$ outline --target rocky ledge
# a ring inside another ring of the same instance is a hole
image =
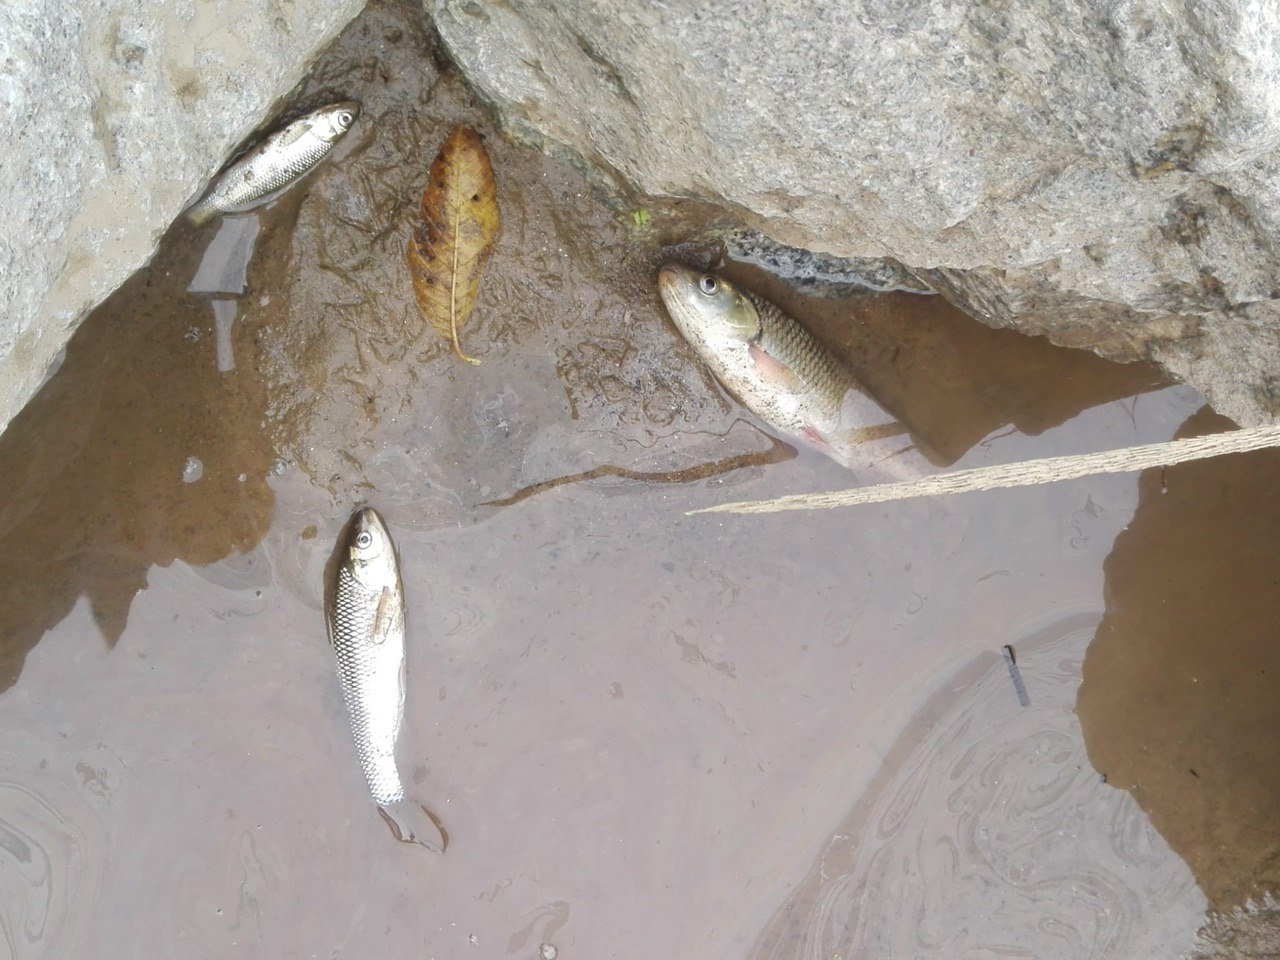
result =
[[[1274,239],[1280,210],[1280,11],[1241,0],[1135,0],[1119,4],[973,3],[968,0],[760,0],[681,4],[617,0],[428,0],[427,8],[452,56],[513,134],[571,152],[618,182],[648,195],[695,198],[727,207],[745,224],[787,244],[842,257],[892,257],[979,318],[1124,360],[1150,358],[1203,391],[1220,411],[1246,424],[1273,421],[1280,407],[1280,264]]]

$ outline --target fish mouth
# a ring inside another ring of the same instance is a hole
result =
[[[660,290],[664,292],[675,289],[683,282],[687,282],[693,271],[679,264],[669,263],[663,265],[658,272],[658,282]]]
[[[385,523],[378,512],[372,507],[366,506],[358,509],[355,513],[352,520],[352,531],[355,535],[362,531],[375,530],[384,535],[388,532]]]
[[[658,292],[669,316],[681,335],[698,351],[703,354],[714,353],[719,349],[722,331],[720,319],[702,295],[698,291],[698,283],[703,274],[681,263],[668,263],[660,268],[658,275]]]
[[[680,264],[669,263],[662,266],[658,273],[658,293],[672,321],[686,339],[692,338],[697,324],[688,300],[690,286],[689,271]]]
[[[692,293],[695,288],[697,274],[689,268],[679,263],[667,263],[661,267],[658,273],[658,293],[672,318],[688,337],[686,326],[696,322],[694,318],[697,313],[692,301]]]

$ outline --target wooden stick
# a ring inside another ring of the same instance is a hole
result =
[[[1086,454],[1047,458],[934,475],[911,481],[897,482],[825,493],[793,495],[765,501],[729,503],[687,512],[688,515],[704,513],[770,513],[791,510],[814,510],[1049,483],[1093,475],[1131,472],[1195,460],[1280,446],[1280,424]]]

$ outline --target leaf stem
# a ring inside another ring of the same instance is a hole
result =
[[[459,358],[472,365],[479,365],[481,361],[464,353],[459,343],[456,319],[456,290],[458,279],[458,259],[460,244],[460,237],[459,228],[461,212],[461,204],[455,205],[453,232],[453,265],[451,273],[450,296],[450,329],[453,348],[455,353]]]

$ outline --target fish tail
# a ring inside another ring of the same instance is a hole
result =
[[[201,226],[213,219],[217,211],[213,206],[205,203],[199,203],[189,209],[186,213],[187,218],[194,226]]]
[[[409,799],[402,799],[386,804],[380,804],[378,810],[396,838],[400,842],[417,844],[437,853],[443,853],[448,844],[448,834],[438,817],[430,810]]]

